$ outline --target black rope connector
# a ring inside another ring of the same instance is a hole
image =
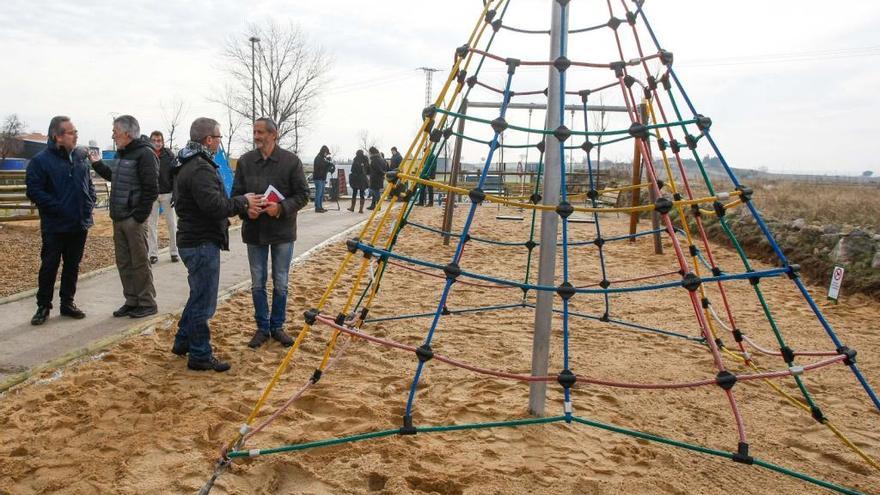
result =
[[[561,125],[555,129],[553,133],[554,137],[560,142],[565,142],[571,135],[571,131],[565,125]]]
[[[685,137],[686,144],[689,149],[694,150],[697,148],[697,142],[698,138],[688,133]]]
[[[568,282],[564,282],[558,286],[556,291],[559,296],[564,300],[570,299],[576,292],[574,286]]]
[[[692,244],[688,246],[690,256],[694,257],[697,256],[698,252],[698,248],[694,245]]]
[[[312,308],[307,310],[303,313],[305,322],[310,325],[313,325],[316,321],[319,312],[316,308]]]
[[[392,170],[385,173],[385,177],[388,183],[397,183],[398,181],[398,171],[396,170]]]
[[[723,273],[719,266],[714,266],[712,269],[712,273],[714,277],[718,277],[722,276]]]
[[[343,313],[339,313],[335,319],[334,322],[336,325],[343,326],[345,322],[345,316]]]
[[[432,104],[424,108],[421,115],[423,120],[426,119],[433,119],[436,114],[437,110],[437,109],[436,105]]]
[[[631,25],[635,25],[636,21],[637,18],[635,13],[633,12],[627,12],[626,15],[626,19],[627,23]]]
[[[702,131],[704,131],[710,128],[712,124],[712,119],[701,114],[697,114],[694,118],[695,118],[697,127]]]
[[[453,130],[451,126],[449,127],[448,127],[442,131],[443,136],[445,139],[449,139],[453,134]]]
[[[605,239],[601,237],[598,237],[593,241],[596,246],[600,248],[606,243]]]
[[[620,78],[624,76],[624,72],[626,65],[626,61],[616,61],[609,64],[609,68],[615,72],[615,77]]]
[[[472,203],[480,204],[484,201],[486,194],[482,189],[478,188],[474,188],[468,191],[468,196]]]
[[[673,53],[665,50],[661,49],[659,53],[660,60],[662,64],[668,66],[672,64],[674,58]]]
[[[676,154],[680,153],[681,147],[680,143],[675,139],[670,140],[670,147],[674,154]]]
[[[508,69],[507,72],[509,74],[514,74],[516,67],[517,67],[521,64],[521,60],[520,59],[512,58],[506,58],[505,61],[506,64]]]
[[[466,83],[467,84],[469,88],[473,88],[476,84],[478,81],[476,74],[467,78]]]
[[[743,341],[743,333],[738,329],[734,328],[732,332],[735,341],[739,343]]]
[[[397,182],[393,187],[391,191],[390,192],[392,196],[397,196],[398,198],[403,194],[404,194],[407,188],[407,185],[403,182]]]
[[[665,151],[667,149],[668,145],[665,139],[661,138],[658,138],[657,141],[659,150],[661,151]]]
[[[753,189],[743,185],[741,185],[734,188],[741,193],[739,197],[742,202],[747,203],[750,201],[753,193]]]
[[[598,319],[603,322],[608,322],[610,321],[610,317],[608,313],[606,312],[604,312],[602,316]]]
[[[795,352],[791,348],[787,346],[782,346],[780,350],[782,357],[787,364],[791,364],[795,358]]]
[[[640,123],[633,123],[630,127],[628,131],[630,135],[638,139],[646,139],[649,137],[649,133],[647,127]]]
[[[668,214],[672,210],[673,206],[673,202],[668,199],[669,198],[661,197],[655,201],[654,206],[656,211],[661,214]]]
[[[845,346],[841,346],[840,348],[836,349],[837,354],[845,355],[846,357],[843,362],[845,365],[850,366],[854,365],[856,362],[856,357],[857,353],[855,349],[851,349]]]
[[[417,429],[414,427],[411,415],[408,414],[403,416],[403,427],[399,429],[399,434],[404,435],[414,435],[417,433]]]
[[[536,143],[536,147],[542,154],[545,150],[545,140],[543,139]]]
[[[556,212],[564,219],[568,218],[574,211],[574,207],[569,203],[565,201],[561,203],[556,207]]]
[[[463,69],[459,69],[459,70],[456,76],[457,81],[459,85],[464,85],[467,78],[467,71]]]
[[[419,361],[423,363],[429,361],[434,357],[433,352],[431,348],[428,344],[424,344],[418,347],[415,352],[417,356]]]
[[[576,383],[577,379],[576,375],[568,369],[563,369],[557,377],[557,380],[561,386],[565,389],[569,389]]]
[[[508,126],[508,125],[505,119],[501,117],[495,118],[497,119],[492,120],[490,124],[493,130],[497,133],[502,133]]]
[[[700,278],[692,272],[687,272],[683,277],[681,285],[689,291],[694,292],[699,288],[702,282]]]
[[[599,286],[603,289],[607,289],[611,284],[611,282],[606,279],[603,279],[599,284]]]
[[[491,24],[493,31],[497,33],[501,28],[503,24],[502,23],[502,19],[499,18],[491,23]]]
[[[682,201],[683,197],[680,193],[676,192],[674,193],[673,194],[673,200],[677,202]]]
[[[436,143],[440,141],[443,134],[443,131],[435,128],[431,131],[429,139],[432,142]]]
[[[759,282],[760,284],[760,276],[754,275],[748,278],[748,279],[752,286],[757,286]],[[753,268],[746,271],[750,273],[754,272]]]
[[[656,77],[652,76],[648,76],[647,79],[647,89],[652,90],[656,90],[658,87],[657,81]]]
[[[622,22],[621,20],[615,17],[611,17],[607,23],[607,26],[613,30],[617,30],[617,29]]]
[[[484,17],[484,21],[489,24],[494,18],[496,14],[497,13],[495,9],[491,9],[486,12],[486,13]]]
[[[716,376],[716,384],[720,386],[723,390],[730,390],[735,384],[737,380],[736,375],[725,370],[720,372]]]
[[[556,69],[560,72],[565,72],[571,65],[571,61],[567,58],[563,56],[560,56],[554,60],[553,64]]]
[[[662,180],[657,180],[657,185],[658,189],[662,189],[665,185],[665,182]]]
[[[586,103],[590,94],[591,94],[591,90],[589,89],[583,89],[585,90],[580,90],[579,89],[578,94],[581,98],[582,103]]]
[[[668,73],[663,75],[659,81],[663,87],[665,91],[670,91],[672,86],[670,78],[668,74]]]
[[[750,465],[754,463],[754,458],[749,455],[749,445],[741,441],[738,445],[738,450],[731,458],[733,461],[744,464]]]
[[[360,320],[362,321],[366,320],[367,316],[369,313],[369,308],[365,308],[367,307],[361,309]]]
[[[710,302],[708,298],[704,297],[702,298],[701,299],[701,305],[703,309],[708,309],[710,306]]]
[[[726,209],[723,203],[719,202],[720,201],[715,201],[712,205],[715,213],[716,215],[719,219],[723,218],[726,214]]]
[[[537,247],[537,243],[530,239],[530,240],[525,242],[524,245],[527,249],[531,251],[532,250],[536,247]]]
[[[700,208],[698,204],[692,204],[691,206],[691,210],[694,217],[701,217],[702,213]]]
[[[456,56],[460,58],[464,58],[468,53],[470,50],[469,44],[465,44],[455,49],[455,52]]]
[[[582,142],[581,148],[584,152],[589,153],[595,145],[588,138],[583,144]]]
[[[358,250],[358,245],[360,242],[360,238],[355,237],[346,241],[346,246],[348,251],[353,254],[354,253]]]
[[[447,316],[451,314],[452,314],[447,305],[444,305],[441,311],[441,315]]]
[[[443,270],[445,275],[447,279],[455,281],[461,274],[461,269],[458,264],[452,262],[444,266]]]
[[[798,278],[799,276],[799,272],[801,268],[799,264],[790,264],[786,266],[787,270],[787,276],[791,279],[793,280]]]
[[[811,406],[811,415],[813,419],[822,424],[825,424],[826,419],[821,409],[817,406]]]
[[[714,342],[715,342],[716,347],[723,350],[725,347],[723,340],[720,338],[715,338]]]
[[[624,77],[624,84],[627,88],[631,88],[636,82],[636,78],[628,74]]]
[[[317,383],[320,379],[322,375],[322,371],[319,369],[315,369],[312,376],[309,381],[313,384]]]
[[[598,199],[599,195],[598,191],[594,189],[590,189],[587,193],[587,197],[592,200],[594,200]]]
[[[537,193],[532,193],[529,198],[529,202],[533,204],[537,204],[542,201],[542,197],[541,195]]]

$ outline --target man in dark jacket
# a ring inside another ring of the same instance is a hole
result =
[[[402,164],[403,158],[396,147],[392,146],[391,151],[392,155],[389,161],[389,170],[398,170],[401,164]]]
[[[140,128],[136,119],[128,114],[115,118],[113,125],[113,139],[117,148],[116,165],[112,168],[99,159],[96,152],[89,153],[94,170],[105,179],[112,182],[110,198],[110,216],[113,221],[113,228],[116,262],[126,302],[112,314],[117,317],[128,316],[138,318],[156,314],[157,310],[152,274],[148,258],[148,235],[146,223],[158,194],[158,161],[148,140],[140,137]]]
[[[41,264],[38,277],[37,310],[31,320],[31,324],[40,325],[44,323],[52,306],[55,282],[59,266],[63,259],[63,265],[59,295],[61,301],[60,314],[78,319],[84,318],[85,314],[74,303],[79,267],[83,254],[88,231],[93,224],[92,214],[96,197],[85,150],[76,147],[78,132],[67,116],[55,116],[50,123],[48,133],[48,146],[29,162],[26,173],[27,197],[36,204],[39,210],[42,242],[41,255]]]
[[[372,198],[371,204],[366,210],[372,210],[376,208],[387,170],[387,163],[376,147],[369,147],[369,164],[368,168],[369,182],[369,186]]]
[[[199,370],[227,371],[231,365],[214,357],[210,342],[210,330],[208,322],[215,312],[219,285],[220,250],[229,250],[228,217],[238,214],[246,216],[249,208],[259,212],[260,197],[251,193],[228,198],[213,157],[222,140],[218,122],[207,117],[194,120],[190,130],[190,141],[179,154],[179,166],[172,170],[175,175],[174,186],[175,208],[179,218],[178,242],[180,254],[188,271],[189,297],[179,321],[172,352],[181,356],[189,354],[188,369]]]
[[[308,203],[308,187],[302,163],[295,154],[280,148],[277,144],[277,126],[271,118],[260,118],[255,121],[253,128],[254,142],[258,148],[242,155],[236,168],[232,193],[238,195],[250,193],[264,194],[264,207],[258,211],[247,211],[241,231],[243,242],[247,244],[252,282],[252,294],[257,330],[248,345],[253,348],[259,347],[271,337],[287,347],[294,342],[284,331],[286,312],[289,272],[296,232],[297,212]],[[271,252],[273,292],[270,314],[267,290],[268,259]]]
[[[315,211],[318,213],[323,213],[327,211],[323,206],[323,199],[326,183],[328,173],[332,173],[331,170],[335,170],[335,165],[329,160],[330,152],[328,147],[324,144],[314,159],[313,164],[313,172],[312,176],[316,191],[315,194]]]
[[[169,149],[164,147],[164,137],[161,131],[155,130],[150,135],[150,142],[159,162],[158,189],[158,199],[154,201],[148,222],[149,232],[149,259],[151,264],[158,262],[158,224],[160,208],[165,219],[169,237],[171,262],[179,262],[179,255],[176,240],[176,224],[174,212],[172,205],[173,179],[171,171],[177,164],[177,159]]]

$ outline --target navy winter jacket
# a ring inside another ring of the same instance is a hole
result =
[[[90,174],[91,169],[84,149],[78,148],[70,155],[50,140],[47,148],[39,153],[29,162],[26,172],[27,197],[38,206],[40,217],[41,231],[49,233],[65,233],[86,230],[93,225],[92,213],[96,202],[96,194]]]

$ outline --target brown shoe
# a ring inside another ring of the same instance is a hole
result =
[[[290,347],[293,343],[293,339],[289,335],[285,333],[283,329],[276,329],[271,332],[271,337],[282,345],[286,347]]]

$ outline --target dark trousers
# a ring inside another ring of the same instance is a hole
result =
[[[220,247],[216,244],[209,242],[195,247],[179,248],[179,253],[188,273],[189,296],[178,324],[178,331],[175,337],[175,344],[179,346],[188,346],[190,359],[196,361],[209,361],[212,356],[209,321],[215,313],[219,286],[220,266]]]
[[[125,304],[134,307],[156,307],[155,291],[148,252],[148,227],[146,222],[140,223],[130,217],[123,220],[113,222],[114,234],[115,258],[122,285],[125,298]]]
[[[418,206],[425,206],[426,198],[428,202],[428,206],[434,206],[434,190],[433,186],[424,186],[421,190],[418,202]]]
[[[376,206],[381,195],[381,191],[378,189],[369,188],[372,200],[370,205],[369,208],[373,210]]]
[[[63,262],[59,295],[62,305],[72,303],[76,292],[79,267],[83,254],[88,230],[65,233],[52,233],[42,232],[41,263],[38,278],[37,306],[51,306],[54,293],[54,286],[59,266]]]

